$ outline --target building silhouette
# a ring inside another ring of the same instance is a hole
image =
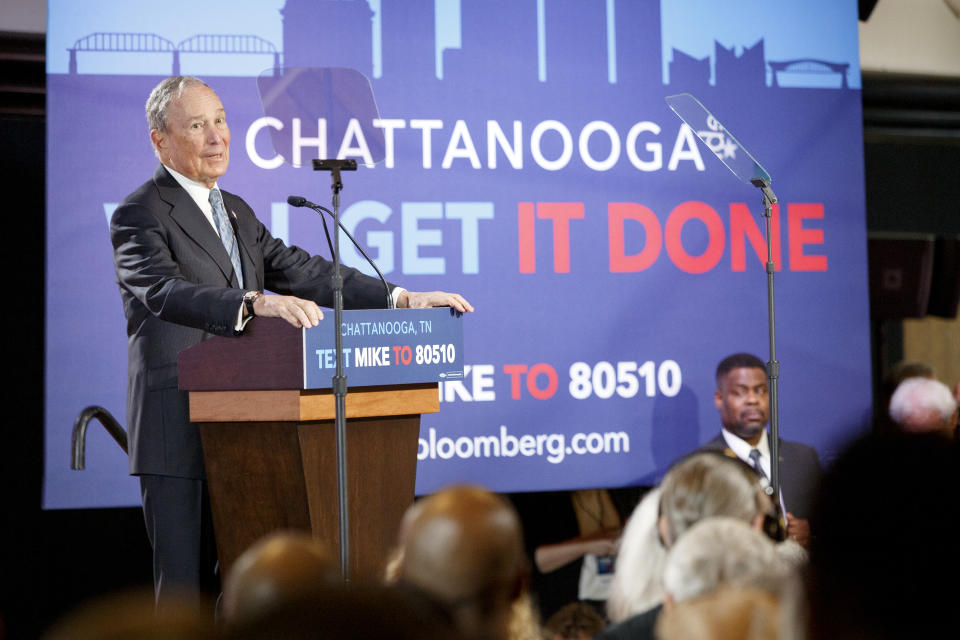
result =
[[[504,84],[513,85],[536,82],[538,78],[537,29],[537,0],[461,0],[461,49],[446,49],[443,60],[444,80],[459,83],[469,83],[478,78],[487,77],[493,69]]]
[[[372,49],[372,21],[373,13],[366,0],[288,0],[281,11],[283,23],[284,67],[346,67],[356,69],[371,78],[373,72]],[[344,39],[343,34],[350,34],[350,38]]]
[[[674,86],[697,87],[709,86],[711,73],[710,56],[698,59],[673,47],[672,52],[672,59],[669,66],[669,84]]]
[[[593,85],[608,82],[608,56],[605,2],[584,3],[580,0],[546,0],[544,26],[545,37],[546,79],[548,83],[569,86]]]
[[[662,84],[662,52],[661,13],[659,0],[617,0],[615,7],[616,59],[617,83],[629,86],[654,86]]]
[[[416,83],[435,79],[436,59],[435,0],[381,0],[380,16],[381,28],[381,77],[394,79],[401,77]]]
[[[751,88],[766,86],[766,67],[764,51],[764,41],[761,39],[751,47],[744,48],[740,56],[736,55],[734,46],[728,48],[715,41],[715,84],[728,89]]]

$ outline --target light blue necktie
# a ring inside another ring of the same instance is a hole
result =
[[[212,207],[213,215],[221,241],[229,256],[240,287],[243,288],[243,280],[242,271],[236,239],[225,208],[221,193],[216,188],[210,190],[209,201]]]

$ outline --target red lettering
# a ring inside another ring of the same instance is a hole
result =
[[[758,220],[744,203],[730,203],[730,225],[731,269],[735,272],[741,272],[746,270],[746,255],[745,238],[749,240],[752,247],[762,265],[766,265],[767,259],[767,244],[759,225],[766,225],[765,220]],[[774,204],[772,208],[771,226],[773,262],[777,271],[781,270],[782,262],[780,223],[780,209],[778,204]],[[761,218],[762,214],[756,214]]]
[[[552,397],[556,391],[558,386],[558,377],[554,368],[548,364],[544,363],[538,363],[531,367],[527,376],[527,388],[530,395],[536,399],[543,400]],[[537,384],[537,378],[542,374],[547,376],[547,386],[541,389]]]
[[[610,271],[615,273],[634,272],[645,270],[655,262],[662,248],[662,233],[660,224],[654,213],[648,207],[635,203],[608,203],[608,225],[610,260]],[[624,223],[628,220],[639,222],[643,226],[644,238],[644,247],[641,252],[629,256],[625,255],[625,240]]]
[[[529,202],[520,202],[518,205],[518,232],[519,254],[519,269],[520,273],[535,273],[536,269],[535,256],[535,239],[534,216],[533,204]]]
[[[401,347],[400,356],[401,360],[404,365],[409,365],[412,360],[412,350],[409,345],[405,345]]]
[[[663,223],[650,207],[634,202],[608,202],[608,230],[609,268],[611,273],[633,273],[643,271],[654,265],[665,247],[670,260],[681,272],[700,274],[715,269],[724,255],[729,230],[731,272],[747,271],[748,253],[755,254],[762,267],[767,261],[766,223],[759,212],[752,212],[744,202],[729,203],[729,225],[725,225],[718,212],[705,202],[688,201],[677,204]],[[774,204],[770,224],[772,261],[777,272],[787,267],[792,271],[827,271],[828,259],[826,253],[810,254],[810,245],[825,245],[825,232],[822,224],[815,226],[805,220],[824,220],[824,203],[791,203],[786,205],[787,231],[783,231],[781,207]],[[571,268],[570,219],[585,219],[584,204],[579,202],[520,202],[518,206],[519,258],[520,273],[536,273],[535,225],[537,219],[552,220],[554,273],[569,273]],[[684,226],[693,219],[703,224],[707,235],[706,248],[698,255],[691,255],[683,245]],[[640,246],[637,253],[628,253],[628,243],[630,247]],[[783,255],[783,243],[788,243],[787,257]]]
[[[827,255],[805,255],[803,245],[814,244],[824,245],[824,232],[822,228],[804,228],[803,223],[804,219],[824,219],[824,205],[820,203],[789,203],[788,209],[789,255],[790,267],[791,271],[826,271],[828,267]]]
[[[521,375],[527,371],[527,366],[518,364],[505,364],[503,367],[504,372],[510,375],[511,383],[511,398],[516,399],[520,399],[521,391]]]
[[[712,269],[718,264],[722,256],[725,244],[724,227],[719,215],[706,203],[694,201],[680,203],[669,215],[665,230],[665,236],[667,252],[674,264],[683,271],[696,274],[703,273]],[[699,256],[690,256],[683,247],[681,240],[681,234],[684,224],[692,219],[698,219],[706,225],[709,239],[707,249]]]
[[[537,218],[553,220],[554,271],[558,273],[570,273],[570,254],[569,223],[570,219],[581,219],[585,217],[583,202],[558,203],[537,203]]]

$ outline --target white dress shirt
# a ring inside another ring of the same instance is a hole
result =
[[[754,468],[754,463],[750,456],[751,450],[755,448],[760,452],[759,463],[765,475],[761,480],[765,486],[769,486],[772,475],[771,470],[771,455],[766,428],[762,432],[760,440],[755,447],[723,427],[721,433],[728,447],[743,461]],[[780,502],[782,513],[786,515],[786,508],[781,489],[780,494]]]
[[[186,177],[165,165],[164,166],[171,175],[195,202],[210,224],[219,237],[219,231],[213,217],[212,206],[209,201],[210,193],[211,189],[200,183],[194,181]],[[213,188],[219,189],[216,183]]]

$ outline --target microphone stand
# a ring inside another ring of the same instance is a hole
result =
[[[332,382],[333,391],[335,398],[335,425],[337,449],[338,495],[340,554],[340,568],[344,582],[349,583],[349,534],[346,419],[345,402],[347,391],[347,378],[343,370],[344,359],[342,333],[343,291],[343,281],[340,269],[339,232],[340,223],[339,218],[340,192],[343,187],[340,174],[341,170],[357,170],[356,160],[316,160],[312,161],[314,170],[331,171],[332,204],[335,224],[334,253],[333,257],[334,273],[332,280],[334,299],[334,308],[336,367]]]
[[[287,203],[295,207],[307,207],[315,211],[321,218],[329,248],[332,256],[335,252],[323,213],[327,213],[338,224],[340,229],[348,238],[375,272],[384,286],[386,303],[386,309],[395,309],[393,297],[388,284],[382,272],[374,260],[370,257],[345,226],[338,220],[334,213],[325,207],[311,202],[300,196],[288,196]]]
[[[770,187],[770,181],[763,178],[753,178],[750,183],[759,188],[763,195],[764,216],[766,225],[767,255],[766,269],[767,279],[769,354],[766,370],[770,388],[771,474],[771,482],[769,488],[769,494],[776,504],[780,505],[780,462],[779,451],[780,447],[779,428],[778,386],[780,364],[776,358],[775,334],[774,281],[775,265],[773,259],[772,242],[772,205],[779,201]]]
[[[698,137],[737,178],[760,189],[763,195],[764,215],[766,220],[767,258],[766,264],[768,309],[769,361],[765,364],[769,384],[771,419],[771,477],[767,493],[774,499],[775,504],[780,505],[780,456],[778,385],[780,364],[776,359],[775,340],[774,291],[774,275],[775,269],[772,246],[772,206],[778,201],[770,186],[770,175],[719,121],[692,94],[677,94],[665,98],[668,105],[680,119],[684,121]],[[727,162],[727,153],[721,154],[711,141],[714,136],[719,136],[720,142],[729,137],[728,141],[743,152],[740,161],[731,153],[732,162]],[[701,125],[706,125],[707,131],[699,131]]]

